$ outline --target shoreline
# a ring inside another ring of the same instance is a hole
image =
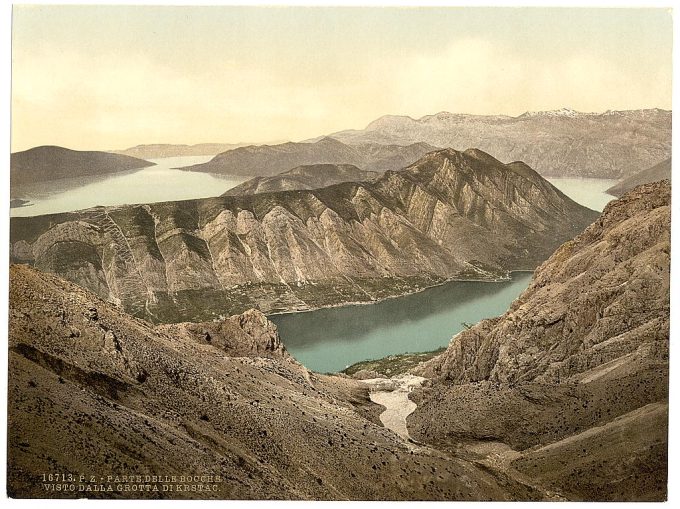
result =
[[[367,301],[357,301],[311,307],[306,309],[287,311],[263,312],[266,317],[278,316],[318,311],[324,309],[330,309],[344,307],[374,305],[388,300],[395,299],[424,292],[424,291],[442,286],[450,283],[459,282],[501,283],[512,281],[512,274],[519,273],[534,273],[536,269],[519,269],[515,270],[508,270],[508,277],[493,279],[475,279],[467,278],[463,279],[451,278],[445,280],[439,283],[410,291],[396,295],[388,296],[373,300]]]

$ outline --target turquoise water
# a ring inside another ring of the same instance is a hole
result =
[[[322,309],[309,312],[276,315],[269,317],[278,327],[282,340],[293,356],[308,368],[321,372],[332,372],[341,370],[358,361],[381,358],[388,355],[409,352],[431,351],[447,345],[451,337],[464,328],[463,323],[473,324],[484,318],[494,317],[504,313],[512,302],[528,285],[532,274],[527,272],[517,272],[512,274],[512,280],[504,282],[452,282],[417,293],[368,305],[356,305]]]
[[[548,181],[573,200],[580,204],[597,211],[602,211],[608,202],[617,198],[604,192],[620,181],[616,180],[587,178],[547,178]]]
[[[338,371],[356,362],[400,353],[429,351],[447,345],[451,337],[463,329],[463,322],[473,324],[482,319],[501,315],[528,285],[531,277],[531,273],[514,273],[512,281],[499,283],[471,282],[453,282],[415,294],[385,301],[372,305],[338,307],[303,313],[294,313],[269,317],[277,324],[283,341],[290,352],[308,368],[322,372]],[[600,211],[614,198],[604,192],[617,180],[562,178],[550,178],[550,182],[573,200],[594,210]]]
[[[201,163],[210,160],[213,156],[173,157],[149,160],[157,166],[103,176],[66,179],[14,189],[13,195],[29,201],[29,205],[11,209],[10,216],[31,216],[79,210],[99,205],[112,206],[116,205],[161,202],[218,196],[227,190],[243,182],[247,178],[226,176],[178,170],[173,168]]]

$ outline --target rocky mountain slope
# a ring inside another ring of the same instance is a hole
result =
[[[384,116],[371,123],[364,130],[349,130],[331,134],[332,138],[351,145],[370,143],[395,144],[410,144],[416,142],[424,142],[437,146],[458,149],[473,146],[492,154],[503,162],[522,160],[544,176],[570,177],[624,178],[671,155],[671,112],[657,109],[625,111],[608,111],[604,113],[582,113],[567,109],[553,111],[526,113],[517,117],[497,115],[482,116],[443,112],[416,119],[405,116]]]
[[[253,194],[267,192],[274,192],[290,190],[310,190],[325,187],[343,182],[358,182],[372,179],[378,176],[378,172],[366,171],[362,170],[353,165],[337,164],[316,164],[299,166],[290,170],[271,177],[256,177],[226,191],[222,196]]]
[[[19,498],[155,498],[369,500],[381,499],[488,500],[535,499],[544,496],[540,491],[459,458],[424,448],[416,448],[380,424],[376,417],[381,408],[369,401],[368,389],[363,383],[339,376],[325,376],[312,373],[287,356],[270,322],[254,310],[219,323],[173,325],[155,328],[129,316],[80,287],[25,266],[10,267],[8,434],[8,494]]]
[[[186,170],[231,175],[264,176],[272,176],[302,165],[336,164],[351,164],[368,171],[384,171],[390,169],[400,169],[412,163],[427,153],[438,148],[421,142],[402,145],[388,145],[368,143],[349,146],[327,136],[311,143],[295,143],[291,142],[275,145],[247,146],[221,153],[208,162],[181,168]]]
[[[431,385],[416,396],[419,406],[409,420],[411,434],[418,439],[446,450],[465,449],[465,441],[487,441],[492,452],[482,461],[526,475],[572,500],[664,500],[667,475],[667,432],[670,265],[670,184],[666,180],[637,188],[607,206],[601,217],[574,240],[567,242],[536,270],[532,283],[503,316],[484,321],[454,337],[446,351],[416,369],[416,373],[433,378]]]
[[[11,219],[11,260],[30,264],[75,282],[133,314],[156,322],[199,321],[241,312],[255,306],[266,312],[301,309],[352,302],[369,302],[431,286],[453,278],[498,279],[509,270],[533,268],[548,257],[559,244],[577,234],[598,215],[572,201],[523,163],[503,164],[487,154],[474,149],[463,152],[444,150],[428,154],[416,163],[400,171],[389,171],[370,182],[340,184],[312,191],[291,191],[135,206],[100,207],[80,212]]]
[[[147,159],[171,157],[194,156],[207,156],[214,155],[229,150],[248,145],[244,143],[233,144],[221,143],[203,143],[194,145],[176,144],[148,144],[138,145],[122,150],[113,150],[112,153],[120,154]]]
[[[672,166],[672,159],[668,158],[660,163],[632,175],[608,189],[606,193],[619,197],[639,185],[645,184],[662,180],[671,180]]]
[[[102,175],[146,167],[155,165],[154,163],[133,157],[94,151],[78,151],[55,146],[41,146],[20,152],[12,153],[10,157],[10,181],[12,187],[67,178]]]

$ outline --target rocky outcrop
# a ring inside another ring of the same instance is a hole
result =
[[[316,190],[280,192],[135,206],[101,207],[80,212],[11,220],[12,259],[57,274],[88,288],[104,299],[122,305],[127,312],[156,322],[204,321],[257,308],[265,312],[302,309],[352,302],[367,302],[401,294],[457,278],[497,279],[510,270],[533,268],[549,256],[559,244],[575,235],[596,218],[598,214],[573,202],[523,163],[503,164],[479,150],[444,150],[431,153],[401,171],[388,171],[373,181],[344,183]]]
[[[425,142],[436,146],[460,149],[471,146],[478,147],[505,162],[520,160],[525,162],[544,176],[568,177],[623,178],[671,156],[671,112],[657,109],[622,111],[609,111],[602,113],[582,113],[567,109],[552,111],[526,113],[517,117],[497,115],[472,115],[443,112],[414,119],[404,116],[386,115],[371,123],[364,130],[351,130],[334,133],[329,136],[350,145],[370,143],[395,144],[408,144],[416,142]]]
[[[432,451],[414,451],[396,434],[363,416],[371,406],[366,385],[348,378],[317,375],[275,353],[268,341],[274,331],[261,315],[251,312],[213,326],[215,341],[197,340],[194,333],[179,326],[159,329],[129,316],[80,287],[25,266],[11,266],[10,279],[7,491],[12,498],[110,498],[221,499],[498,500],[539,498],[541,493],[514,481],[495,476],[469,462]],[[243,338],[243,334],[266,346],[264,352],[234,352],[223,346]],[[43,483],[43,474],[53,475]]]
[[[297,143],[289,142],[277,145],[266,145],[241,147],[218,154],[211,160],[205,163],[184,167],[185,170],[207,172],[228,175],[273,176],[297,166],[327,164],[345,164],[354,165],[368,171],[383,171],[402,168],[412,163],[429,152],[437,150],[437,147],[425,143],[419,142],[404,145],[365,143],[350,146],[332,138],[324,137],[316,141]]]
[[[156,330],[173,337],[179,337],[188,341],[192,340],[218,348],[233,356],[253,356],[280,359],[291,359],[280,339],[275,325],[267,319],[265,315],[257,310],[251,309],[241,314],[213,322],[194,323],[188,322],[169,325],[159,325]]]
[[[341,164],[317,164],[300,166],[271,177],[256,177],[226,191],[222,196],[229,196],[293,190],[310,190],[329,186],[344,182],[359,182],[376,178],[379,174],[375,172],[362,170],[353,165]]]
[[[632,175],[608,189],[606,193],[619,197],[639,185],[650,183],[662,180],[671,180],[672,166],[672,159],[668,158],[660,163]]]
[[[13,195],[19,191],[18,186],[38,183],[67,178],[102,175],[153,166],[155,163],[124,155],[93,151],[78,151],[55,146],[41,146],[20,152],[12,153],[10,159],[10,178]]]
[[[433,378],[431,386],[416,396],[421,404],[410,419],[412,435],[421,440],[447,447],[465,440],[499,441],[521,451],[534,446],[542,449],[515,456],[512,465],[523,471],[557,468],[562,452],[582,458],[579,465],[563,462],[558,476],[543,470],[541,475],[556,489],[572,499],[626,499],[625,492],[640,499],[657,500],[665,498],[668,377],[670,266],[670,184],[666,180],[637,188],[607,206],[600,218],[575,239],[563,244],[536,272],[530,285],[503,316],[484,321],[454,337],[444,353],[421,365],[415,372]],[[623,428],[627,439],[608,443],[606,454],[597,448]]]

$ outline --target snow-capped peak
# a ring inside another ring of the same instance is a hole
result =
[[[569,108],[561,108],[556,110],[541,111],[531,112],[526,112],[519,116],[524,117],[576,117],[584,114]]]

